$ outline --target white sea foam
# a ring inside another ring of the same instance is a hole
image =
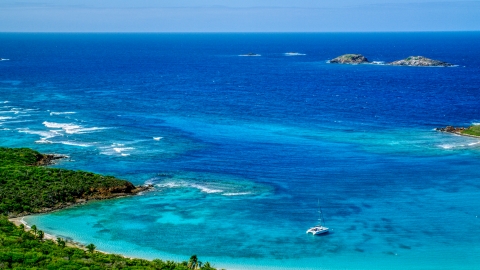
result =
[[[59,141],[58,143],[66,145],[76,146],[85,147],[89,147],[93,146],[92,144],[80,142],[72,141]]]
[[[0,121],[8,120],[9,119],[15,119],[12,117],[1,117],[0,115]]]
[[[450,149],[455,148],[455,145],[449,144],[444,144],[440,145],[437,145],[440,147],[444,149]]]
[[[42,139],[35,141],[35,143],[40,144],[52,144],[53,142],[48,140],[44,138],[40,138]]]
[[[42,124],[48,128],[53,128],[62,129],[65,133],[70,134],[81,134],[93,132],[100,130],[106,129],[107,128],[100,127],[96,127],[86,128],[82,126],[76,124],[70,123],[60,123],[44,121]]]
[[[236,196],[249,195],[253,193],[250,192],[239,192],[235,193],[224,193],[221,195],[228,196]]]
[[[302,56],[306,55],[306,54],[295,52],[288,52],[283,54],[286,56]]]
[[[160,183],[156,185],[156,186],[160,188],[193,188],[199,190],[204,193],[219,193],[224,192],[223,190],[216,188],[207,187],[206,185],[201,185],[197,183],[190,183],[186,181],[173,181],[171,182]]]
[[[162,137],[153,137],[154,140],[158,141],[164,138]]]
[[[189,185],[192,187],[198,189],[203,192],[206,193],[219,193],[223,192],[223,190],[211,188],[197,184],[191,184],[193,185]]]
[[[65,130],[66,133],[71,134],[82,134],[89,133],[101,130],[107,129],[109,128],[99,127],[93,127],[89,128],[85,128],[69,129]]]
[[[114,156],[115,155],[125,156],[129,156],[131,151],[136,149],[132,147],[123,147],[126,145],[119,143],[114,143],[109,146],[104,146],[99,148],[103,150],[100,153],[104,155]]]
[[[449,144],[445,144],[437,145],[441,148],[449,150],[450,149],[463,149],[475,147],[480,146],[480,142],[472,142],[470,143]]]
[[[82,127],[81,126],[73,124],[65,123],[60,123],[50,122],[44,121],[42,124],[46,126],[48,128],[60,128],[66,130],[78,129]]]
[[[114,147],[113,150],[118,153],[123,153],[121,152],[133,150],[135,149],[131,147],[126,147],[122,148],[118,147]]]
[[[50,112],[50,114],[51,116],[56,115],[65,115],[74,114],[77,112]]]
[[[473,123],[471,124],[473,125],[480,125],[480,122],[475,122]]]
[[[46,139],[55,137],[60,135],[56,132],[52,131],[47,131],[31,130],[28,128],[20,128],[19,127],[18,132],[22,133],[38,135],[42,137],[42,139]]]
[[[9,101],[2,101],[4,102],[1,102],[5,104],[11,102]]]

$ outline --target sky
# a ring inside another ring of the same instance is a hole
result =
[[[0,32],[386,32],[409,31],[480,31],[480,0],[328,0],[200,0],[23,0],[0,0]]]

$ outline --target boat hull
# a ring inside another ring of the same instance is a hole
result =
[[[312,235],[316,235],[325,234],[329,232],[329,228],[321,226],[319,226],[311,228],[305,232],[308,233],[306,234],[311,233]]]

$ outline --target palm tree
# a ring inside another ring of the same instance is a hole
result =
[[[93,253],[96,247],[93,243],[90,243],[90,244],[86,246],[87,250],[91,253]]]
[[[36,236],[37,232],[37,228],[36,225],[32,225],[31,230],[33,231],[35,236]]]
[[[38,230],[38,239],[43,240],[44,236],[44,232],[42,230]]]
[[[62,238],[58,237],[57,238],[57,245],[62,248],[64,248],[66,244],[64,240]]]
[[[188,268],[193,270],[198,269],[199,269],[199,268],[201,264],[201,263],[198,259],[197,255],[192,255],[187,265]]]

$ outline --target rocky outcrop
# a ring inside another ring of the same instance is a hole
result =
[[[458,127],[448,126],[444,128],[436,128],[437,131],[451,133],[464,136],[472,137],[476,138],[480,138],[480,126],[476,125],[472,125],[472,126],[465,128],[467,127]]]
[[[40,154],[36,156],[37,160],[37,162],[33,165],[38,166],[45,166],[54,164],[56,160],[67,158],[67,156],[54,154]]]
[[[388,65],[399,66],[412,66],[431,67],[447,67],[454,66],[453,64],[431,59],[421,56],[410,56],[405,59],[391,62],[386,64]]]
[[[463,127],[459,127],[447,126],[444,128],[436,128],[435,130],[443,132],[458,133],[458,134],[465,130],[467,128]]]
[[[148,185],[135,187],[131,182],[125,182],[124,185],[105,188],[104,187],[96,188],[90,188],[90,195],[84,195],[83,198],[88,200],[95,199],[106,199],[123,196],[127,196],[137,194],[141,192],[153,189],[153,185]]]
[[[82,194],[81,198],[76,198],[74,202],[65,202],[59,203],[52,207],[45,207],[32,212],[11,213],[7,216],[10,218],[20,217],[33,214],[46,213],[72,207],[76,205],[80,205],[85,204],[89,201],[94,201],[110,199],[127,196],[135,195],[145,191],[149,191],[154,189],[153,185],[149,185],[139,186],[135,187],[132,183],[128,182],[123,186],[113,187],[104,189],[100,188],[96,189],[90,189],[92,193],[89,195]]]
[[[329,61],[329,63],[346,64],[356,64],[369,63],[368,59],[362,55],[360,54],[344,54]]]

